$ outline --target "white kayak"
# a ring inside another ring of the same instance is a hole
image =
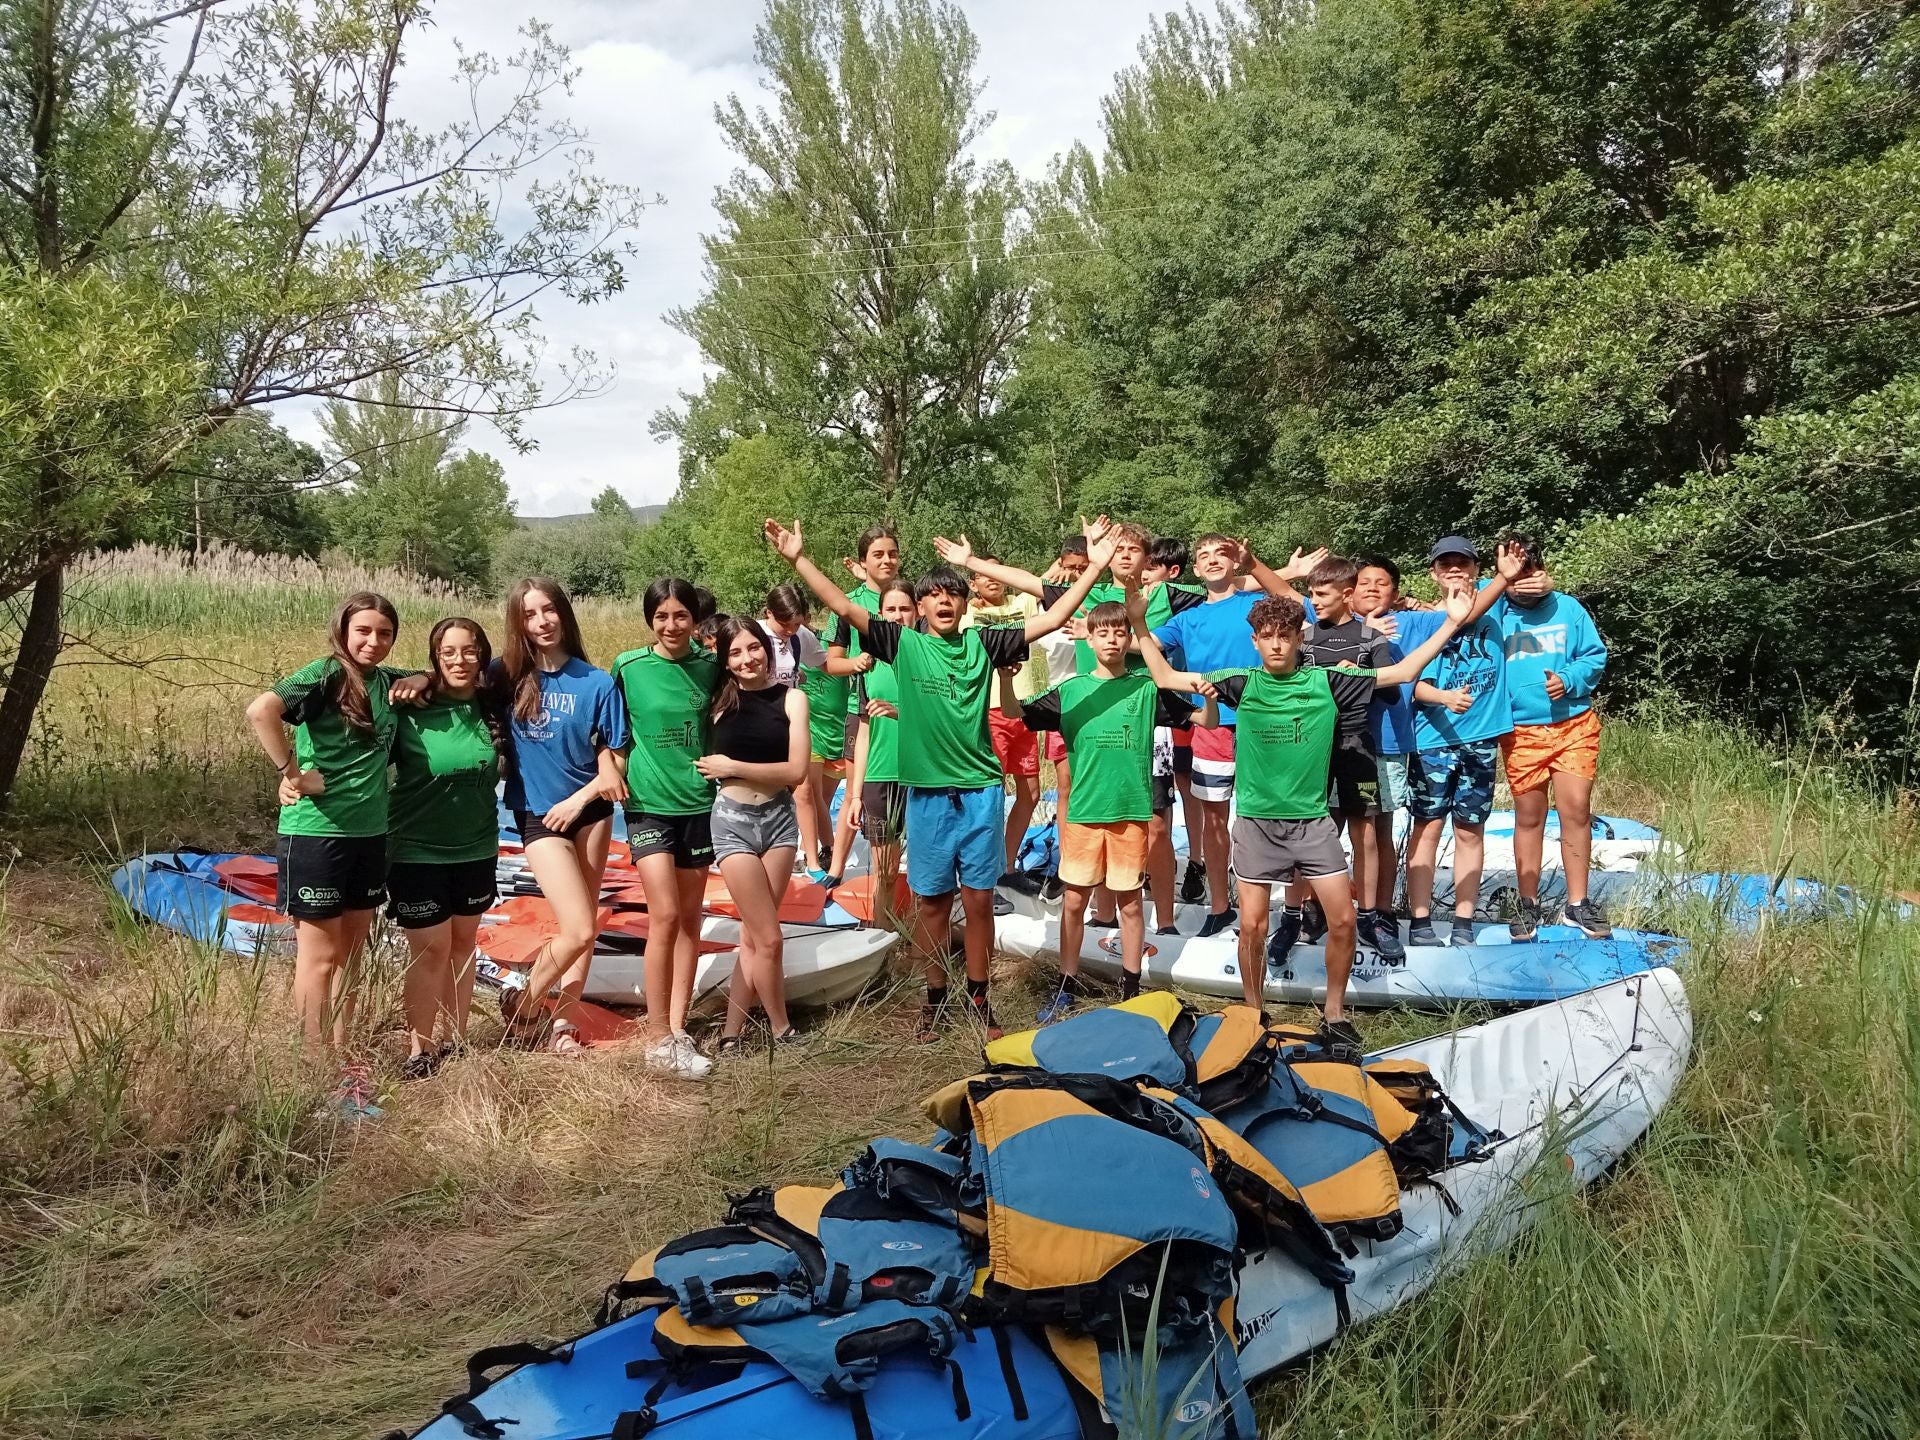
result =
[[[1539,1212],[1541,1189],[1535,1176],[1580,1187],[1598,1180],[1634,1144],[1673,1097],[1686,1067],[1692,1033],[1689,1006],[1679,976],[1662,967],[1564,1000],[1381,1052],[1427,1063],[1462,1113],[1504,1134],[1480,1163],[1454,1166],[1443,1175],[1450,1206],[1432,1186],[1401,1191],[1404,1227],[1392,1240],[1362,1243],[1346,1295],[1355,1322],[1375,1317],[1404,1305],[1454,1267],[1510,1243]],[[1242,1272],[1237,1310],[1243,1372],[1249,1380],[1268,1374],[1338,1337],[1335,1297],[1295,1263],[1271,1251],[1249,1262]]]
[[[1665,936],[1618,929],[1612,940],[1590,940],[1574,927],[1542,926],[1536,941],[1515,943],[1504,924],[1479,925],[1472,946],[1409,947],[1405,964],[1386,965],[1374,951],[1358,950],[1347,992],[1347,1003],[1364,1008],[1447,1009],[1463,1003],[1535,1004],[1548,1002],[1671,962],[1685,953],[1684,942]],[[1177,906],[1180,935],[1148,934],[1142,969],[1145,984],[1235,999],[1242,998],[1237,930],[1204,937],[1197,933],[1207,913],[1199,906]],[[1325,953],[1320,945],[1296,945],[1278,971],[1263,966],[1262,996],[1271,1003],[1318,1004],[1326,997]],[[1054,915],[1016,914],[999,918],[996,943],[1007,952],[1052,963],[1059,954],[1058,918]],[[1115,980],[1123,970],[1118,931],[1104,928],[1086,931],[1080,954],[1083,970]]]

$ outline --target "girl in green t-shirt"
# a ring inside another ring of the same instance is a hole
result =
[[[482,687],[492,656],[490,641],[480,624],[464,616],[439,620],[429,636],[430,698],[420,707],[399,706],[392,754],[395,767],[389,838],[389,915],[408,941],[410,959],[402,988],[411,1053],[401,1072],[407,1078],[427,1078],[465,1036],[473,991],[475,940],[483,914],[495,901],[499,838],[495,791],[505,742],[497,706]],[[434,1045],[442,1020],[452,1033],[444,1049]]]
[[[377,908],[385,897],[388,814],[388,754],[396,723],[386,694],[395,674],[382,666],[397,637],[398,614],[389,599],[361,591],[346,598],[330,625],[330,653],[295,672],[251,702],[245,711],[259,744],[279,772],[278,909],[294,922],[296,944],[294,999],[306,1046],[318,1050],[344,1046],[353,1016],[357,967]],[[377,1113],[365,1068],[353,1067],[342,1075],[339,1105],[357,1114]]]
[[[848,789],[841,808],[853,827],[864,831],[871,851],[871,879],[870,924],[884,929],[896,926],[896,895],[904,825],[905,787],[899,783],[897,766],[898,684],[891,664],[873,663],[861,678],[864,723],[858,729]],[[882,583],[877,600],[879,617],[906,626],[914,624],[917,613],[912,587],[898,578]],[[846,855],[836,854],[836,874],[845,868]]]

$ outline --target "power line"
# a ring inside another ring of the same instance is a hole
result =
[[[971,230],[984,222],[966,221],[934,226],[913,226],[891,231],[842,232],[823,236],[798,236],[783,240],[751,241],[707,240],[709,245],[726,247],[732,253],[763,252],[767,258],[777,258],[784,254],[806,254],[806,247],[840,245],[873,247],[884,241],[899,238],[902,244],[886,248],[908,248],[914,244],[952,244],[958,241],[908,241],[904,237],[925,236],[952,231]],[[1110,208],[1088,218],[1097,224],[1111,216],[1164,211],[1175,207],[1145,204]]]

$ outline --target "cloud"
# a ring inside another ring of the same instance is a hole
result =
[[[678,484],[677,451],[647,435],[651,416],[700,384],[703,368],[696,348],[661,317],[698,299],[703,281],[699,234],[713,226],[712,195],[734,166],[713,122],[713,107],[733,92],[753,103],[762,93],[753,59],[754,30],[763,9],[759,0],[544,0],[537,14],[571,50],[580,72],[572,96],[557,102],[592,137],[601,174],[668,201],[641,218],[623,294],[591,307],[545,306],[540,317],[554,355],[581,345],[616,363],[617,380],[605,394],[540,413],[526,427],[539,448],[516,455],[478,426],[468,438],[500,455],[518,507],[525,514],[568,513],[610,483],[635,504],[669,499]],[[1131,0],[973,0],[964,7],[981,43],[979,73],[988,83],[982,103],[997,116],[978,144],[983,158],[1007,160],[1025,176],[1040,176],[1049,160],[1077,140],[1098,142],[1100,101],[1160,5]],[[472,0],[446,0],[408,59],[407,98],[422,119],[459,98],[449,82],[455,36],[469,48],[509,54],[517,45],[515,8]],[[287,415],[290,427],[307,434],[311,417]]]

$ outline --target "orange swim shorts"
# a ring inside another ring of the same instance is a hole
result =
[[[1598,710],[1590,709],[1583,713],[1548,725],[1520,726],[1499,741],[1506,768],[1509,788],[1516,796],[1546,786],[1555,773],[1595,779],[1600,748],[1601,722]]]
[[[1058,872],[1061,883],[1078,888],[1102,885],[1120,893],[1139,889],[1143,883],[1148,850],[1148,822],[1135,820],[1083,824],[1062,820],[1059,829],[1060,853]]]

